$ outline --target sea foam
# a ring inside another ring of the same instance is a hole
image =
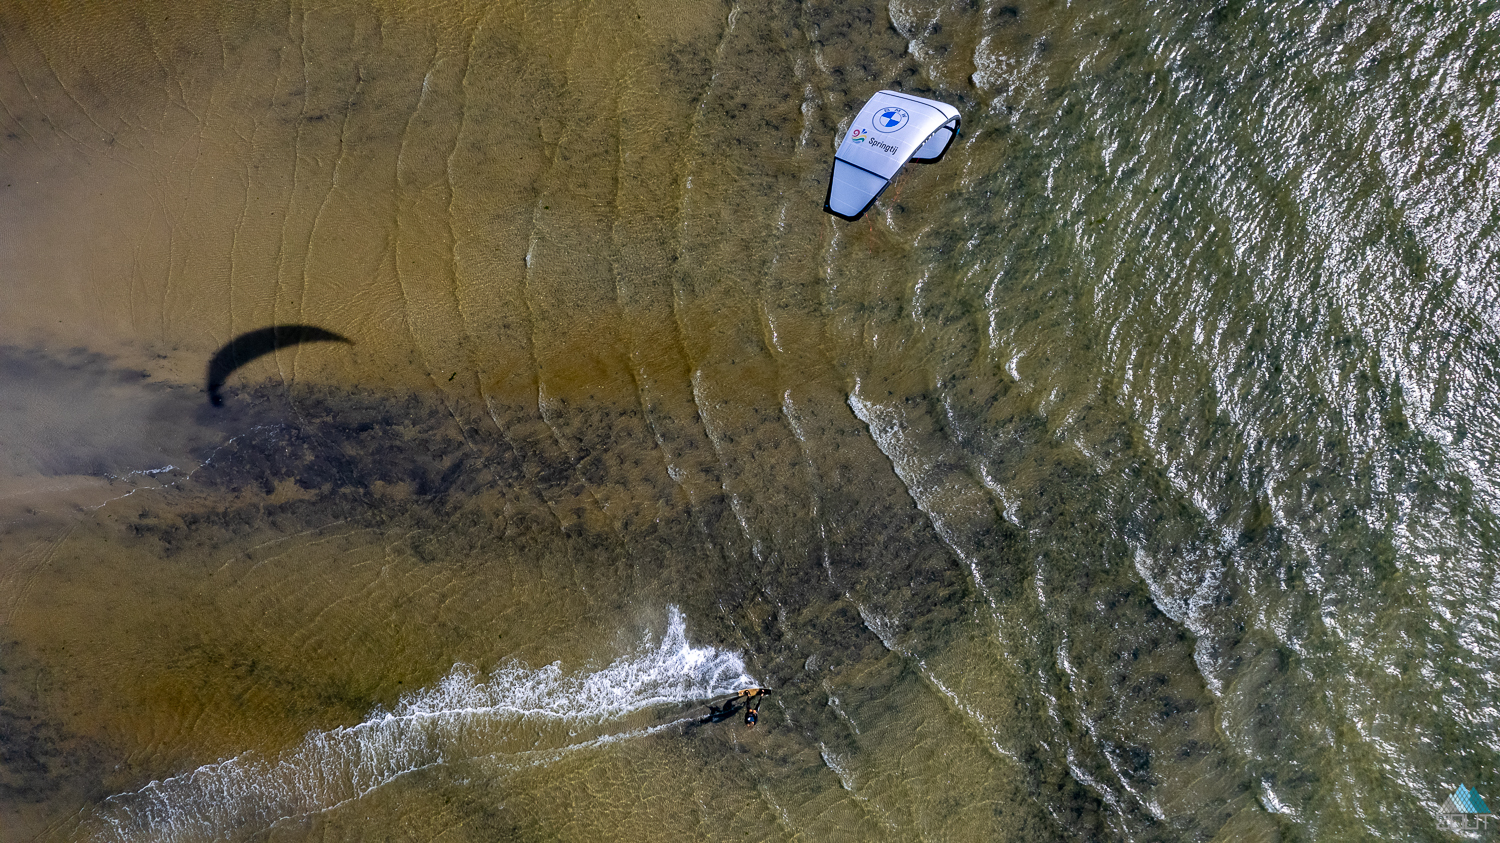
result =
[[[511,661],[485,676],[462,664],[435,686],[403,697],[391,711],[377,711],[357,725],[309,733],[299,745],[273,758],[250,752],[106,799],[94,828],[94,839],[128,841],[185,841],[233,839],[340,806],[409,773],[452,762],[491,762],[496,770],[549,761],[568,753],[656,732],[676,722],[643,729],[619,730],[621,718],[652,707],[695,702],[732,692],[754,682],[737,654],[689,644],[681,611],[670,606],[666,633],[659,638],[648,634],[634,651],[593,672],[566,673],[558,662],[536,670]]]

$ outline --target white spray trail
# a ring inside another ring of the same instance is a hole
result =
[[[689,645],[681,612],[670,606],[667,631],[658,642],[649,635],[634,652],[593,673],[565,674],[558,663],[535,670],[510,662],[484,677],[462,664],[436,686],[404,697],[391,712],[378,711],[359,725],[309,733],[299,746],[270,759],[251,752],[108,799],[94,837],[99,840],[175,842],[234,838],[265,829],[281,821],[322,812],[361,797],[399,777],[429,767],[464,760],[521,761],[549,757],[659,731],[663,726],[615,735],[598,733],[625,715],[655,706],[699,701],[754,684],[738,654]]]

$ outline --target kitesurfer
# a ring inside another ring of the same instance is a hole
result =
[[[748,697],[745,721],[746,726],[753,727],[758,721],[758,708],[764,697],[770,693],[770,689],[762,688],[741,689],[736,698],[743,696]]]

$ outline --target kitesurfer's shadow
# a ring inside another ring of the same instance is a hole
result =
[[[208,364],[206,390],[213,406],[222,406],[223,398],[220,391],[229,375],[245,364],[281,348],[308,342],[328,341],[354,344],[350,340],[336,333],[310,325],[293,324],[268,327],[241,334],[219,349]]]
[[[728,719],[738,712],[740,709],[734,698],[726,701],[722,706],[709,705],[709,714],[698,721],[699,724],[717,723]]]

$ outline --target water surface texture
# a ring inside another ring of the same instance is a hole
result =
[[[581,3],[9,4],[0,21],[0,828],[22,840],[1463,840],[1436,810],[1460,783],[1498,800],[1500,398],[1500,8],[1474,3]],[[859,223],[821,212],[831,156],[853,112],[882,87],[944,100],[964,113],[964,133],[941,163],[908,169]],[[772,687],[756,725],[704,721],[709,703],[750,684]],[[276,336],[277,325],[346,342],[266,342],[213,369],[237,337]]]

